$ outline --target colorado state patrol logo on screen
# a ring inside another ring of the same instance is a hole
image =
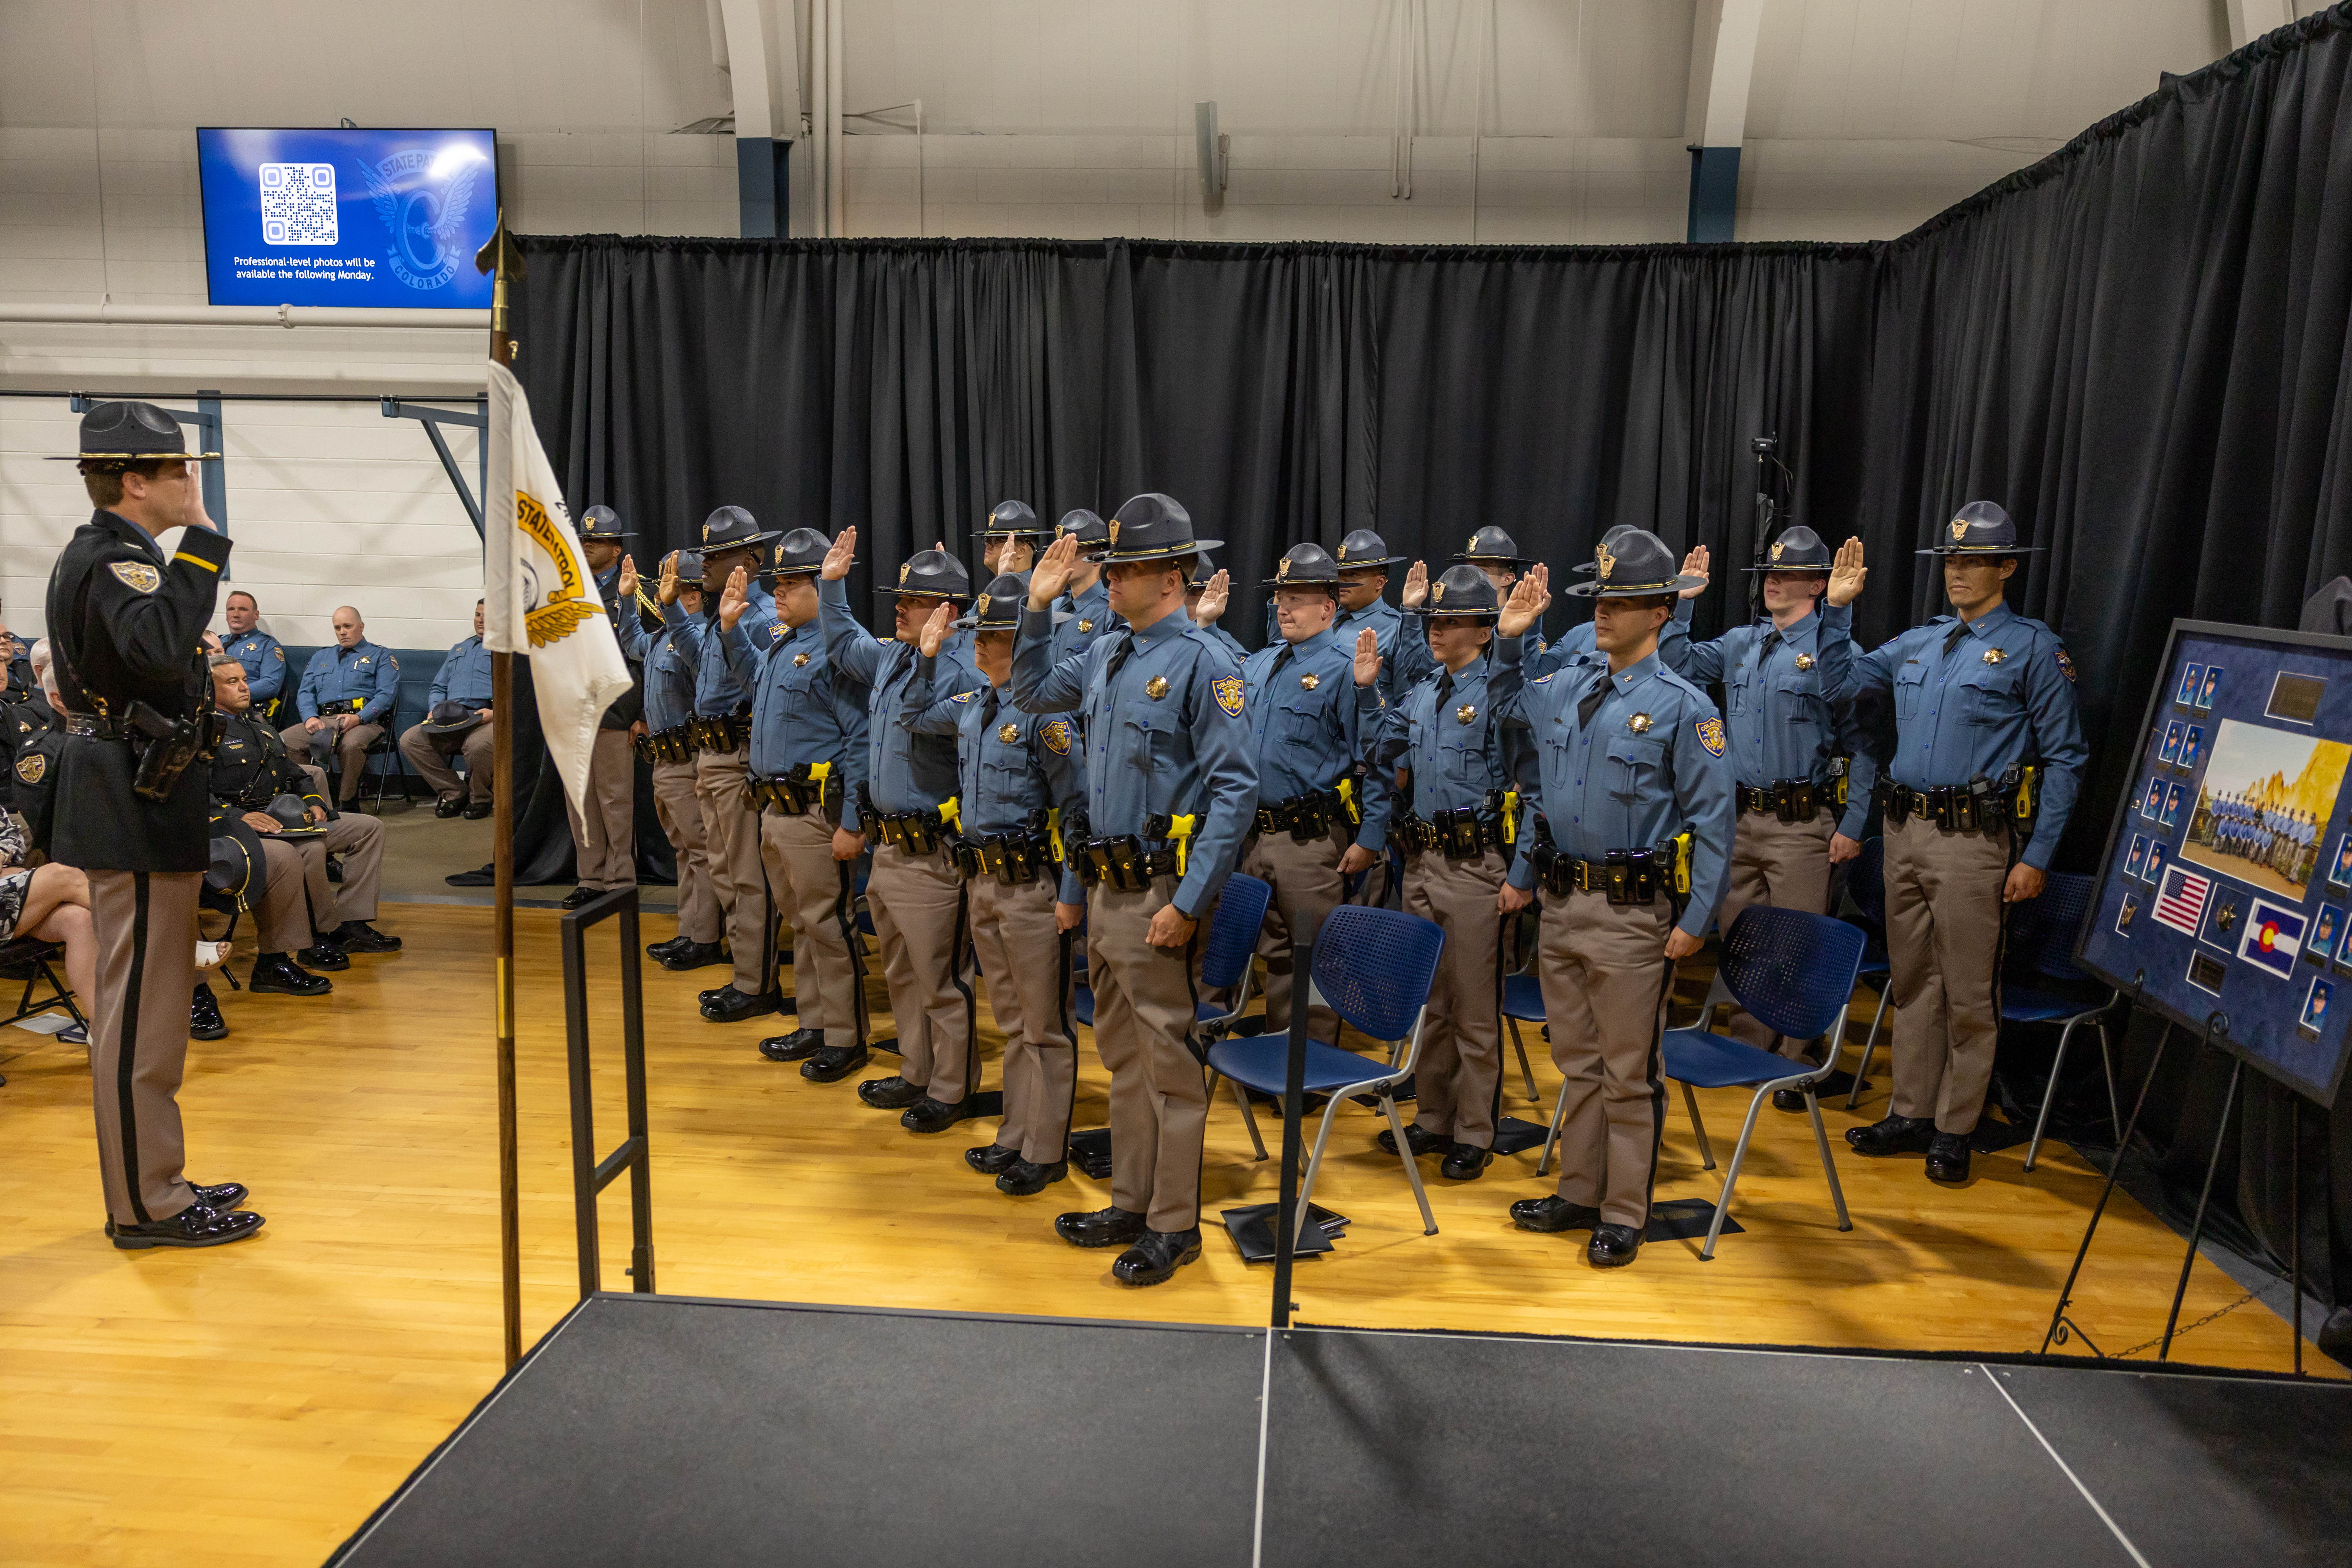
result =
[[[1213,681],[1213,690],[1219,706],[1229,717],[1239,717],[1244,711],[1244,682],[1240,677],[1224,677]]]
[[[1709,717],[1697,721],[1695,726],[1696,736],[1710,755],[1719,758],[1725,754],[1725,733],[1720,718]]]
[[[152,593],[160,585],[160,571],[152,565],[130,563],[110,563],[110,571],[123,584],[140,593]]]
[[[1071,743],[1070,725],[1065,721],[1055,720],[1040,726],[1037,732],[1039,738],[1049,751],[1057,755],[1068,755]]]

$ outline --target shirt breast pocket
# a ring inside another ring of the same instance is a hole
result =
[[[1922,661],[1907,661],[1897,670],[1894,685],[1895,711],[1898,719],[1908,720],[1917,718],[1923,704],[1927,666]]]
[[[1743,668],[1727,672],[1725,688],[1727,717],[1746,717],[1749,710],[1756,682],[1752,672]]]
[[[1963,685],[1965,699],[1963,716],[1969,722],[1985,725],[1999,725],[2011,721],[2022,711],[2022,676],[2009,674],[1995,667],[1988,667],[1982,674],[1971,675]]]
[[[1819,729],[1821,704],[1817,681],[1807,674],[1790,674],[1780,678],[1775,686],[1776,706],[1781,718],[1790,724],[1803,727],[1808,734]]]
[[[1664,741],[1631,735],[1612,737],[1608,743],[1604,780],[1613,798],[1630,803],[1645,797],[1661,783],[1665,749]]]

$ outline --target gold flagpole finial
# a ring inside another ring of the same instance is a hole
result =
[[[527,276],[526,261],[504,223],[502,207],[493,235],[475,255],[477,271],[495,276],[491,313],[491,357],[495,362],[510,366],[515,347],[509,328],[509,282]]]

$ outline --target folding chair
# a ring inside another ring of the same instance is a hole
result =
[[[63,960],[63,946],[26,935],[0,943],[0,972],[24,973],[25,988],[10,1018],[0,1023],[11,1024],[55,1008],[63,1007],[76,1023],[87,1028],[88,1021],[76,1004],[73,993],[64,986],[51,964]],[[41,999],[35,996],[36,985],[46,985],[49,994]]]
[[[387,790],[392,781],[397,780],[399,798],[404,802],[410,800],[409,775],[404,757],[396,745],[394,718],[388,717],[382,734],[367,747],[362,762],[362,778],[353,798],[355,806],[367,798],[372,784],[374,814],[380,816]],[[390,759],[390,769],[375,765],[383,759]]]
[[[1271,896],[1270,883],[1244,874],[1234,873],[1223,883],[1202,954],[1198,984],[1202,991],[1233,994],[1230,1002],[1204,1000],[1197,1002],[1192,1037],[1193,1051],[1206,1061],[1212,1047],[1230,1035],[1246,1007],[1255,982],[1254,956]],[[1269,1157],[1255,1123],[1246,1091],[1236,1082],[1234,1091],[1251,1137],[1256,1161]]]
[[[1865,841],[1847,877],[1846,890],[1863,918],[1857,925],[1866,938],[1856,978],[1870,980],[1878,994],[1878,1004],[1863,1052],[1855,1068],[1845,1108],[1852,1110],[1856,1105],[1891,993],[1891,967],[1885,930],[1884,840],[1874,837]],[[1841,1039],[1834,1041],[1828,1058],[1833,1066],[1845,1043]]]
[[[2061,1026],[2058,1045],[2022,1168],[2032,1171],[2054,1100],[2071,1036],[2079,1025],[2095,1020],[2112,1122],[2120,1144],[2123,1131],[2107,1036],[2108,1020],[2124,1003],[2123,993],[2096,986],[2074,963],[2074,946],[2093,905],[2095,879],[2084,875],[2049,873],[2042,896],[2011,907],[2000,996],[2002,1024],[2053,1024]]]
[[[1437,1226],[1392,1098],[1394,1089],[1412,1074],[1418,1053],[1427,1001],[1445,933],[1431,921],[1384,909],[1343,905],[1331,911],[1316,940],[1313,969],[1303,997],[1294,994],[1294,1006],[1327,1005],[1345,1023],[1391,1051],[1385,1066],[1354,1051],[1309,1040],[1306,1047],[1304,1091],[1328,1097],[1298,1197],[1299,1234],[1303,1229],[1317,1175],[1338,1111],[1354,1095],[1375,1092],[1424,1221],[1424,1235],[1436,1235]],[[1279,1097],[1286,1090],[1288,1036],[1267,1035],[1221,1040],[1209,1047],[1209,1068],[1244,1089]]]
[[[1815,1085],[1832,1070],[1831,1061],[1817,1067],[1705,1029],[1717,1005],[1732,1001],[1781,1036],[1804,1041],[1824,1035],[1842,1040],[1865,936],[1857,927],[1825,916],[1759,905],[1743,910],[1724,940],[1722,959],[1695,1028],[1666,1030],[1661,1046],[1664,1076],[1680,1083],[1706,1170],[1716,1164],[1694,1092],[1694,1088],[1753,1088],[1753,1095],[1700,1257],[1711,1260],[1761,1108],[1773,1090],[1802,1089],[1841,1231],[1852,1228],[1815,1094]]]

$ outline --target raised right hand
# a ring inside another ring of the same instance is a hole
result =
[[[846,577],[854,562],[857,530],[853,526],[844,530],[830,546],[820,569],[820,576],[826,581],[839,581]]]
[[[679,592],[677,574],[677,551],[672,551],[661,561],[657,588],[657,596],[661,604],[667,606],[676,602]]]
[[[1825,596],[1827,603],[1833,606],[1844,606],[1853,603],[1866,584],[1867,569],[1864,563],[1864,546],[1858,537],[1850,536],[1835,554]]]
[[[1539,562],[1514,584],[1501,612],[1496,627],[1497,637],[1517,638],[1538,622],[1552,600],[1548,588],[1549,568]]]
[[[1417,608],[1425,603],[1429,582],[1429,574],[1424,562],[1415,561],[1409,568],[1401,595],[1401,606],[1409,609]]]
[[[924,625],[919,635],[919,651],[924,658],[935,658],[945,638],[955,612],[950,603],[943,602],[937,605]]]
[[[723,630],[733,630],[748,607],[748,568],[739,564],[730,574],[721,594],[719,608],[719,619]]]
[[[1078,552],[1078,541],[1073,533],[1055,540],[1038,558],[1031,572],[1026,607],[1033,611],[1046,610],[1066,589],[1074,574]]]
[[[1370,626],[1365,626],[1360,630],[1353,652],[1353,676],[1356,686],[1368,688],[1377,683],[1381,661],[1378,650],[1377,634]]]

